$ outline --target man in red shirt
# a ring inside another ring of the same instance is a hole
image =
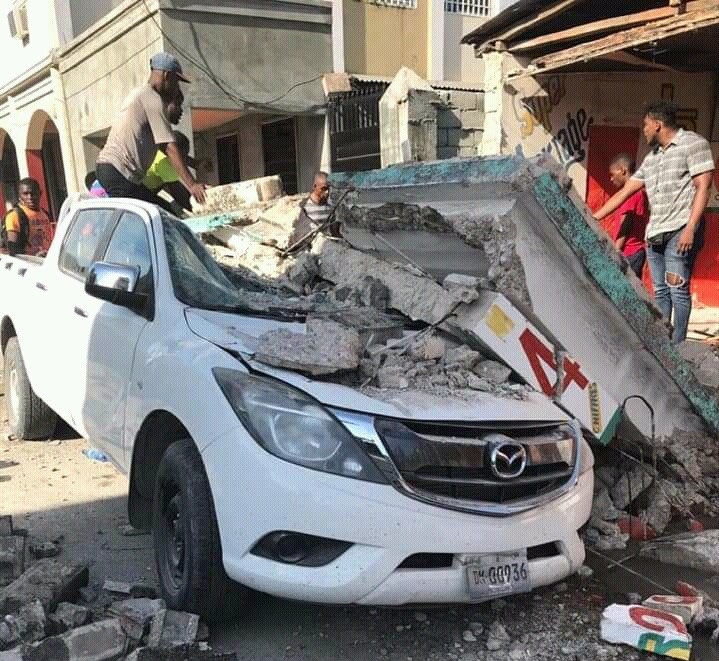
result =
[[[646,246],[645,241],[646,229],[649,218],[649,207],[646,194],[643,189],[630,196],[617,210],[613,220],[608,229],[615,246],[626,258],[635,274],[640,278],[646,259]],[[635,172],[635,160],[628,154],[622,153],[615,156],[610,165],[609,171],[611,183],[620,190]]]

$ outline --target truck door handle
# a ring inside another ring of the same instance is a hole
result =
[[[75,306],[74,309],[75,314],[76,314],[84,318],[86,318],[88,314],[84,310],[77,306]]]
[[[36,288],[37,288],[43,291],[47,291],[47,286],[44,284],[40,282],[36,282]]]

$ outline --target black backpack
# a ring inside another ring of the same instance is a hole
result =
[[[3,219],[0,231],[0,248],[8,250],[7,229],[6,220],[8,215],[14,211],[17,213],[20,221],[20,229],[18,238],[15,244],[16,252],[23,253],[27,246],[29,238],[30,227],[28,218],[26,214],[22,209],[20,205],[16,205]]]

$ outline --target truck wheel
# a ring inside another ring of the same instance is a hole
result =
[[[219,533],[209,484],[200,455],[191,439],[184,439],[174,443],[168,448],[160,462],[155,484],[153,508],[153,532],[156,562],[163,599],[171,609],[196,613],[206,622],[215,622],[234,618],[240,614],[248,599],[250,590],[231,581],[224,571]]]
[[[19,439],[32,440],[49,438],[54,432],[57,421],[57,415],[37,395],[32,388],[25,369],[24,363],[17,338],[13,337],[8,340],[4,355],[4,379],[6,406],[9,426],[13,435]]]

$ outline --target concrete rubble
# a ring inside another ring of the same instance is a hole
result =
[[[654,540],[642,546],[640,553],[643,557],[649,558],[667,564],[690,568],[713,573],[719,573],[719,530],[709,530],[699,533],[685,533]]]
[[[165,649],[192,645],[197,640],[200,622],[199,616],[187,613],[164,609],[162,609],[153,617],[148,638],[148,647]]]

